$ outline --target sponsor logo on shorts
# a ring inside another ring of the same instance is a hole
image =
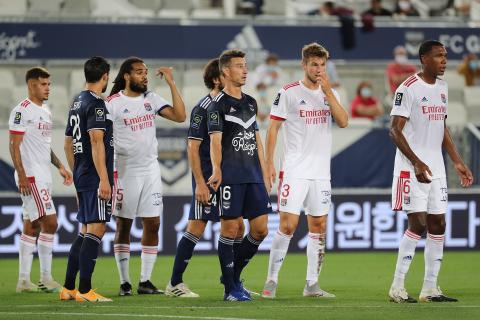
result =
[[[229,208],[230,210],[230,205],[231,205],[230,201],[224,201],[222,205],[223,208],[228,210]]]
[[[210,206],[206,206],[205,208],[204,206],[204,213],[208,215],[209,214],[211,213],[211,207]]]
[[[152,193],[152,204],[155,206],[157,206],[161,205],[162,201],[162,197],[161,193]]]
[[[410,196],[408,196],[404,195],[404,202],[403,200],[404,204],[408,204],[406,205],[410,204]]]
[[[45,204],[45,208],[48,210],[49,210],[53,207],[52,206],[51,202],[46,202]]]
[[[121,210],[122,208],[122,203],[118,202],[116,204],[116,210]]]
[[[280,205],[282,206],[286,206],[287,204],[287,199],[285,198],[280,200]]]

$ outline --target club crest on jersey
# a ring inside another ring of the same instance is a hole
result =
[[[324,98],[324,104],[325,106],[329,106],[328,100],[325,96]]]
[[[96,121],[105,121],[105,110],[104,112],[103,108],[95,108]]]
[[[14,120],[14,124],[20,124],[22,115],[21,112],[16,112],[15,115]]]
[[[395,103],[394,101],[395,106],[400,106],[402,102],[403,97],[403,93],[399,92],[398,92],[395,97]]]
[[[195,114],[192,119],[191,126],[191,127],[195,129],[199,129],[200,128],[200,124],[202,120],[203,117],[201,115]]]
[[[446,95],[442,93],[441,96],[441,101],[444,103],[448,102],[446,100]]]
[[[273,103],[274,106],[278,106],[281,94],[279,93],[278,93]]]
[[[149,102],[145,102],[144,105],[146,111],[151,111],[152,109],[151,104]]]
[[[219,125],[219,115],[218,111],[214,111],[209,113],[209,121],[210,125]]]

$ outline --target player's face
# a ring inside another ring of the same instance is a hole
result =
[[[31,95],[32,95],[36,98],[42,101],[48,100],[49,97],[50,83],[51,85],[50,78],[38,78],[36,79],[30,79],[28,82],[28,87]]]
[[[242,86],[245,84],[247,76],[248,71],[245,58],[235,57],[230,60],[230,64],[226,67],[224,68],[225,76],[226,80],[230,80],[232,82],[237,86]]]
[[[443,75],[445,71],[447,63],[447,52],[444,46],[434,46],[429,53],[424,56],[423,60],[426,68],[427,68],[436,76]]]
[[[134,63],[132,66],[132,70],[128,75],[127,79],[130,90],[131,90],[138,93],[143,93],[147,91],[148,85],[148,81],[147,77],[148,73],[148,69],[144,63],[141,63],[137,62],[139,63]]]
[[[316,57],[309,57],[306,62],[302,62],[303,68],[304,69],[306,78],[308,78],[312,83],[316,84],[319,80],[320,75],[324,74],[326,71],[326,58]]]

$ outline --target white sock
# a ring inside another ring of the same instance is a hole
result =
[[[308,285],[310,286],[317,282],[321,271],[324,259],[325,253],[325,234],[313,233],[308,232],[307,251],[307,273],[306,280]]]
[[[399,288],[404,288],[405,277],[408,272],[410,266],[415,254],[415,250],[418,240],[420,240],[421,236],[417,235],[409,230],[407,228],[400,243],[395,272],[392,287]]]
[[[141,263],[141,271],[140,282],[144,282],[148,280],[150,280],[154,265],[157,258],[157,253],[158,251],[157,246],[142,246]]]
[[[52,262],[52,256],[53,246],[54,234],[49,234],[41,232],[38,239],[37,246],[38,254],[40,265],[40,280],[45,281],[52,280],[51,270]]]
[[[22,233],[20,238],[19,259],[19,280],[25,280],[30,281],[30,276],[33,258],[33,254],[36,244],[36,238],[26,235]]]
[[[292,237],[291,235],[285,235],[278,230],[274,236],[270,252],[269,263],[267,281],[271,280],[278,283],[278,275],[285,258],[286,254],[288,250],[289,244]]]
[[[444,239],[444,235],[435,235],[427,233],[427,236],[424,254],[425,262],[425,273],[423,286],[422,291],[424,290],[433,289],[437,287],[437,280],[441,265],[443,257]]]
[[[126,282],[130,283],[129,272],[130,249],[130,244],[114,244],[114,253],[120,279],[120,283],[122,284]]]

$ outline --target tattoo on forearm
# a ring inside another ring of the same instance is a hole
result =
[[[62,165],[60,161],[53,151],[52,149],[51,152],[51,162],[55,167],[59,169],[61,166]]]

